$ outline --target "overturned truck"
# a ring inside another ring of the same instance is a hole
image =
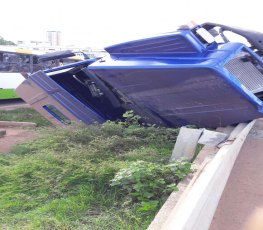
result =
[[[53,123],[57,125],[66,125],[74,121],[90,124],[96,122],[101,123],[107,120],[113,120],[120,119],[125,111],[132,110],[146,122],[162,126],[175,127],[192,124],[202,127],[214,127],[230,125],[262,117],[263,113],[263,34],[255,32],[213,23],[192,26],[183,26],[174,32],[115,45],[105,48],[108,53],[105,57],[85,60],[71,64],[36,72],[29,76],[17,89],[17,94]],[[245,37],[248,45],[238,42],[232,42],[228,36],[232,36],[229,32]]]

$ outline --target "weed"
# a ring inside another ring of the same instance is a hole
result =
[[[10,110],[6,111],[4,110],[0,110],[0,120],[5,121],[10,121],[29,122],[34,122],[39,126],[50,126],[51,124],[50,122],[43,117],[33,109],[29,108],[20,108],[18,109]]]
[[[140,211],[147,211],[156,210],[156,207],[162,202],[159,202],[169,195],[172,191],[177,190],[176,184],[182,179],[188,175],[191,171],[191,164],[186,161],[175,161],[169,164],[159,164],[151,162],[140,161],[136,161],[131,163],[127,168],[122,168],[115,176],[113,180],[111,180],[111,186],[118,187],[119,191],[123,192],[123,196],[130,196],[132,200],[136,202],[140,202]]]
[[[43,134],[39,139],[17,146],[9,155],[0,155],[0,229],[124,229],[137,230],[146,229],[160,206],[167,195],[176,188],[176,183],[189,172],[189,166],[181,162],[170,164],[168,162],[178,131],[179,130],[153,127],[142,127],[129,120],[129,125],[120,123],[108,122],[102,125],[97,124],[89,126],[74,128],[70,127],[62,129],[50,127],[40,129]]]

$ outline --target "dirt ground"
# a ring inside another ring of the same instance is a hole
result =
[[[4,137],[0,137],[0,154],[2,153],[6,153],[10,152],[14,145],[21,143],[22,143],[28,140],[35,139],[37,136],[37,131],[33,129],[14,127],[6,128],[5,126],[4,128],[0,127],[0,129],[2,129],[6,130],[6,134]],[[24,107],[29,107],[28,105],[22,102],[15,102],[11,103],[4,103],[0,104],[0,110],[10,110],[19,108]]]
[[[0,153],[6,153],[10,152],[13,146],[17,144],[25,142],[25,141],[33,139],[37,137],[37,133],[36,130],[23,128],[1,128],[0,126],[0,129],[4,129],[6,130],[6,134],[5,136],[0,138]]]

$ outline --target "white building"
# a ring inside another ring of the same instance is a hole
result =
[[[47,31],[46,36],[47,34],[47,40],[50,44],[52,46],[61,46],[61,31]]]

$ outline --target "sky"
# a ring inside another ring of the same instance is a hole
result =
[[[242,1],[226,0],[215,1],[209,0],[132,0],[130,1],[122,0],[33,0],[10,0],[1,2],[1,9],[0,20],[1,24],[0,35],[6,39],[14,41],[21,40],[46,40],[46,30],[58,30],[62,32],[62,39],[63,45],[73,45],[85,47],[102,48],[114,44],[148,36],[173,31],[180,25],[188,23],[193,20],[198,23],[209,22],[214,22],[256,30],[263,32],[263,26],[261,21],[262,9],[260,0],[252,0],[242,3]]]

